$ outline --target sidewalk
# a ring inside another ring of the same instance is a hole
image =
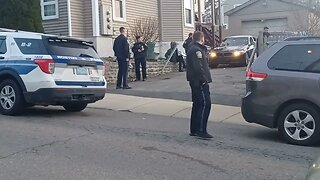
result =
[[[150,98],[132,96],[113,94],[107,94],[105,99],[94,104],[91,104],[87,107],[91,108],[104,109],[119,111],[127,111],[135,113],[141,113],[146,114],[166,116],[180,118],[190,118],[192,103],[190,102],[164,99]],[[213,104],[211,114],[208,121],[214,122],[227,123],[256,126],[248,123],[242,117],[240,108],[238,107],[219,105]]]

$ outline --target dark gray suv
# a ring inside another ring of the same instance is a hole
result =
[[[247,78],[246,85],[247,91],[246,95],[243,99],[242,106],[242,113],[247,122],[255,123],[272,128],[278,128],[280,135],[289,143],[299,145],[314,145],[319,144],[320,140],[320,40],[307,40],[303,41],[286,41],[277,43],[270,48],[251,64],[247,71]]]

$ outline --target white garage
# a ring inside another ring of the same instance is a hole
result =
[[[308,19],[309,11],[305,6],[300,5],[296,4],[293,0],[251,0],[233,9],[232,9],[225,13],[229,20],[228,29],[224,33],[225,36],[238,35],[250,35],[257,36],[260,30],[262,32],[264,27],[268,27],[270,32],[274,32],[293,31],[297,30],[299,25],[306,23],[301,21]]]
[[[258,36],[260,30],[261,32],[265,26],[266,27],[267,27],[271,30],[269,31],[278,32],[282,32],[288,30],[288,20],[285,18],[277,18],[277,19],[259,20],[242,21],[241,26],[242,24],[242,34],[257,36]]]

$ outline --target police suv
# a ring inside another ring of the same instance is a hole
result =
[[[93,103],[104,98],[107,84],[104,77],[104,64],[93,47],[92,43],[77,39],[27,32],[0,29],[0,113],[6,115],[16,115],[20,113],[27,107],[38,105],[55,105],[62,106],[68,111],[75,112],[79,112],[85,109],[89,103]]]

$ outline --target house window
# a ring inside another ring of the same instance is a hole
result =
[[[45,20],[55,19],[59,18],[58,11],[58,0],[41,0],[41,9],[42,19]]]
[[[126,0],[113,0],[113,19],[117,21],[121,21],[125,22],[126,20]]]
[[[184,0],[185,16],[185,25],[188,26],[193,26],[193,17],[194,19],[193,14],[193,0]]]

